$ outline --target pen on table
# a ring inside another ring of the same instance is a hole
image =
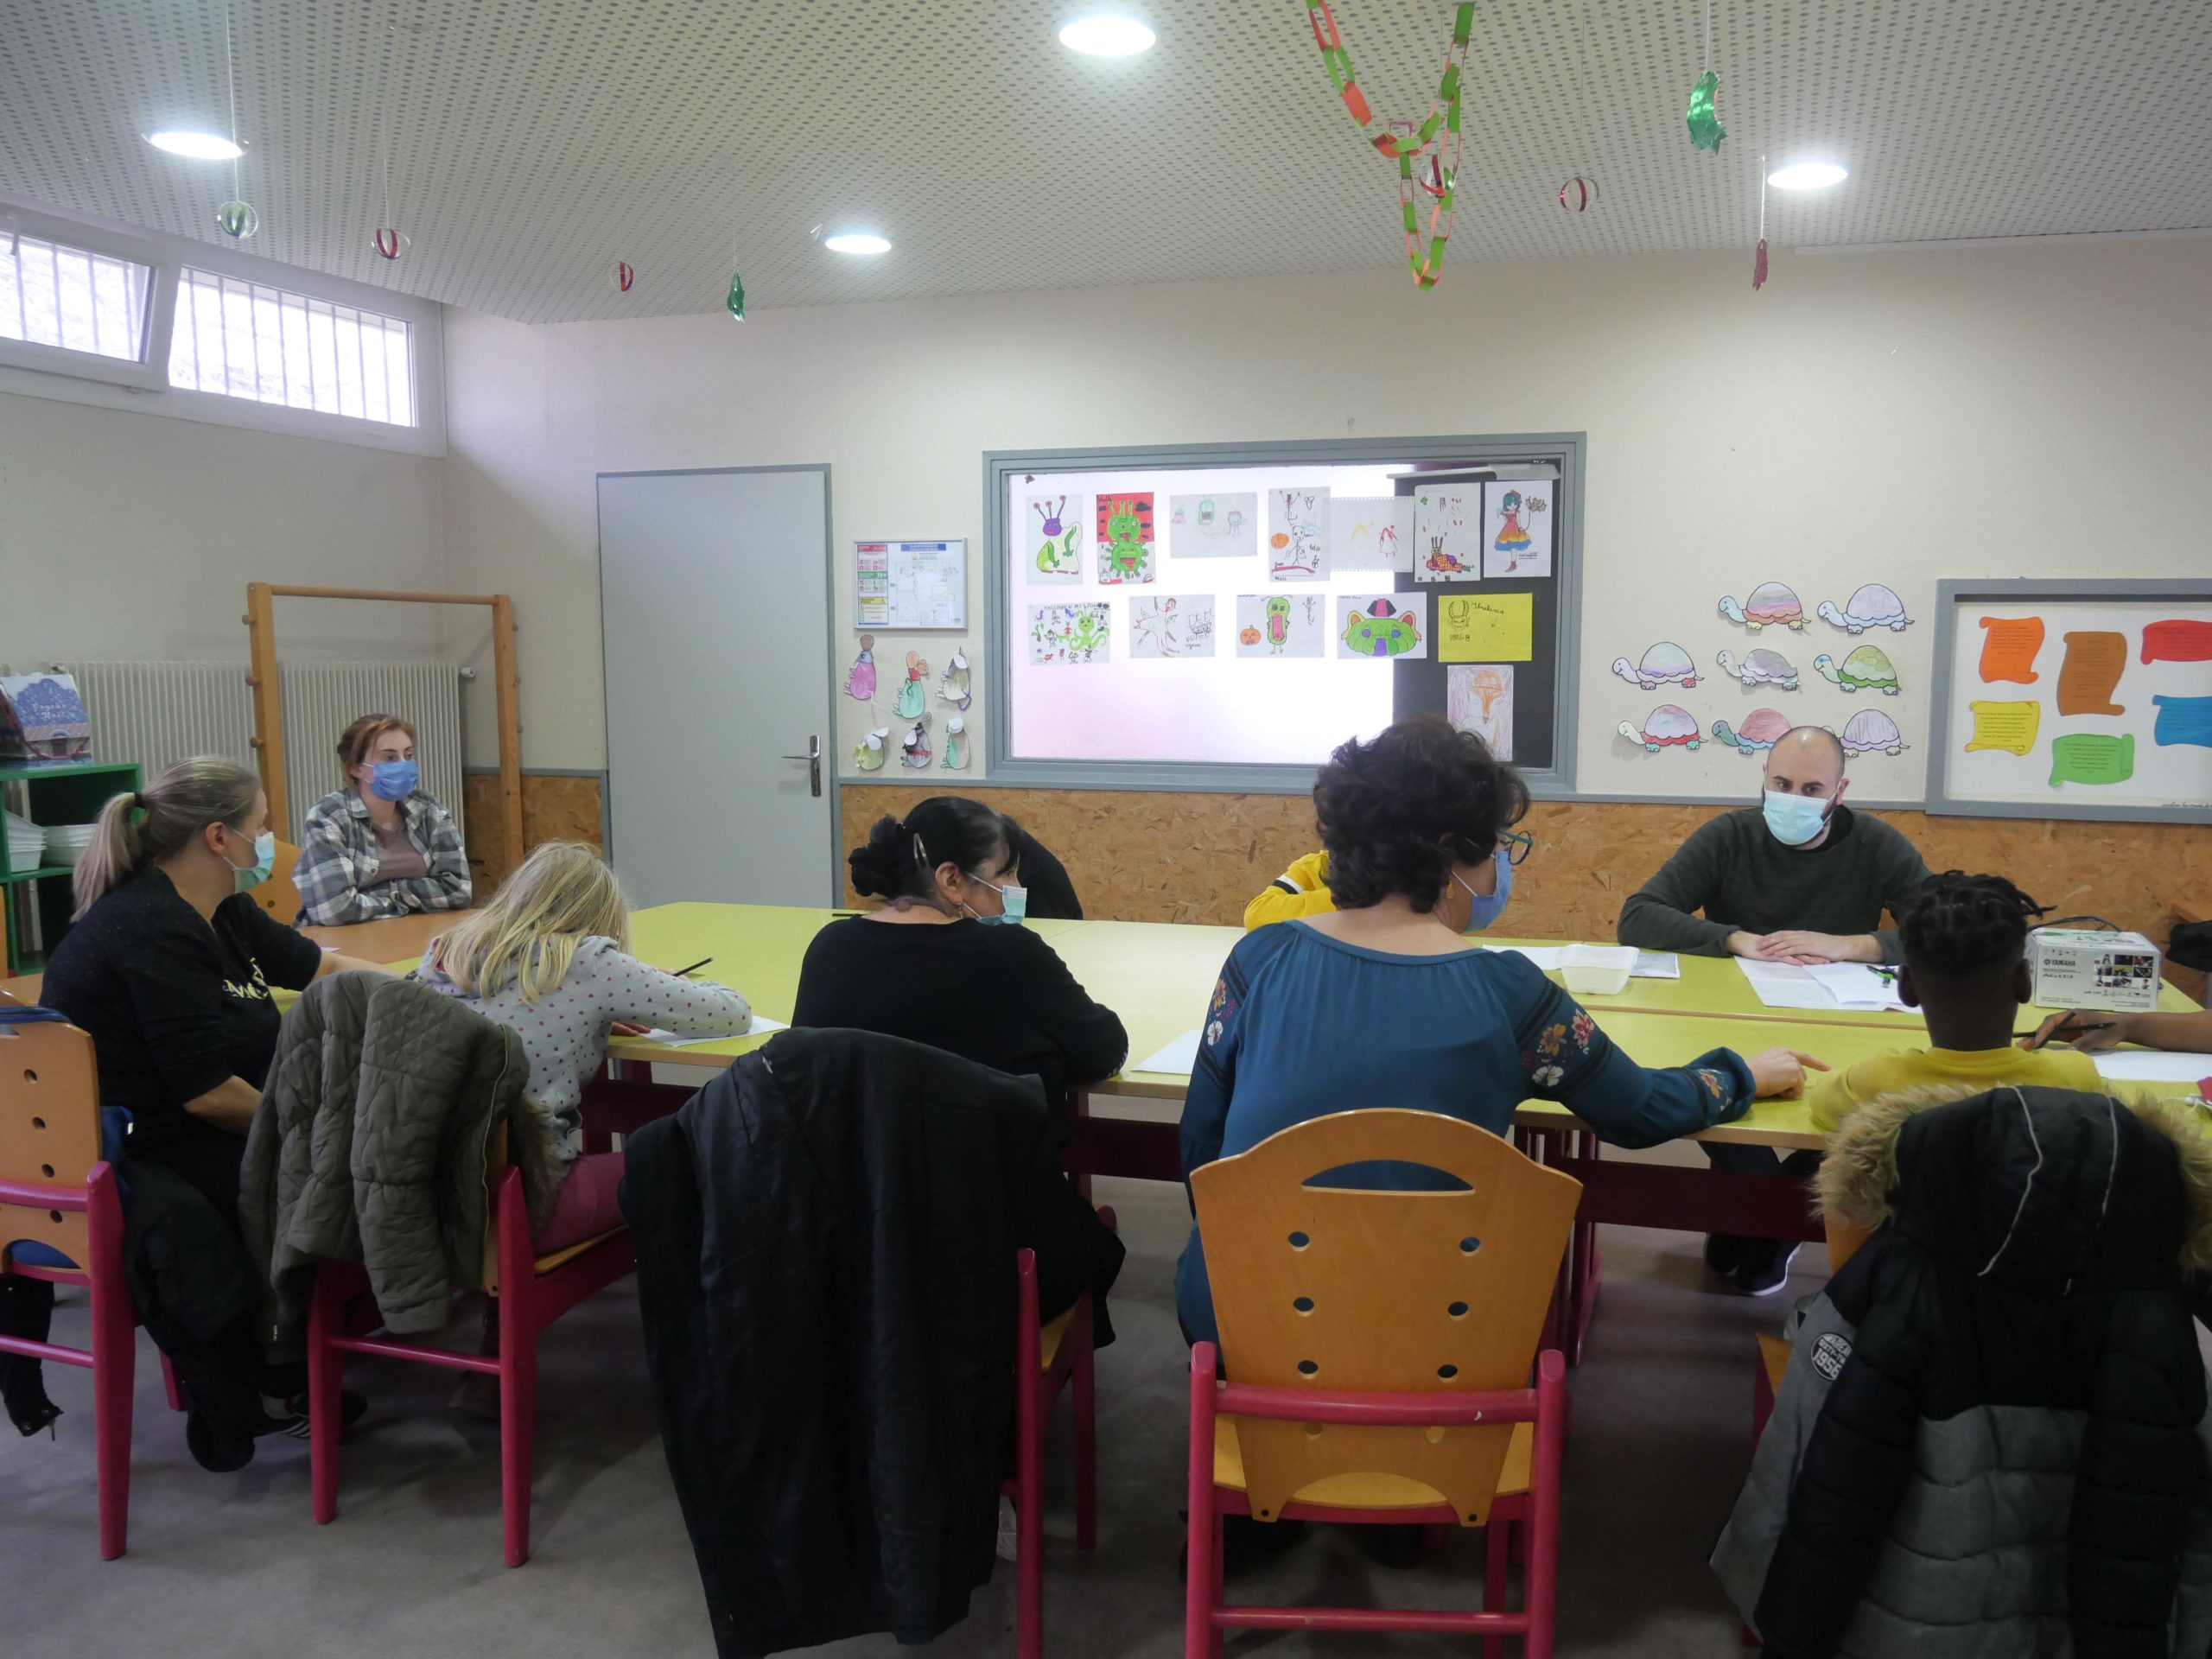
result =
[[[710,957],[700,960],[682,969],[677,971],[673,976],[682,977],[687,976],[710,963],[714,959]]]
[[[2056,1039],[2108,1029],[2117,1022],[2107,1021],[2073,1025],[2061,1024],[2051,1030],[2038,1046],[2044,1046]],[[2040,1027],[2014,1033],[2017,1039],[2037,1036]]]

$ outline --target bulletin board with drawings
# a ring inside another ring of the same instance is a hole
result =
[[[2212,823],[2212,580],[2070,580],[1939,582],[1927,797],[1929,811],[1990,816]]]
[[[1213,791],[1303,791],[1335,746],[1415,712],[1435,712],[1487,737],[1546,796],[1573,792],[1583,440],[1573,434],[1204,446],[986,456],[988,772],[995,781],[1049,787],[1159,788]]]

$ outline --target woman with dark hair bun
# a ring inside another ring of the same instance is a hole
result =
[[[1233,948],[1203,1020],[1199,1055],[1180,1124],[1185,1174],[1309,1118],[1363,1108],[1401,1108],[1447,1114],[1503,1135],[1519,1102],[1531,1096],[1561,1101],[1608,1141],[1646,1147],[1743,1116],[1753,1099],[1802,1088],[1806,1057],[1777,1048],[1749,1058],[1717,1048],[1684,1067],[1647,1071],[1611,1044],[1590,1015],[1520,954],[1484,950],[1461,936],[1490,925],[1503,910],[1532,839],[1514,828],[1529,806],[1526,785],[1477,738],[1429,715],[1340,746],[1319,775],[1313,796],[1334,912],[1260,928]],[[1201,1242],[1195,1226],[1178,1269],[1178,1309],[1189,1339],[1217,1338]],[[1436,1173],[1381,1160],[1342,1171],[1336,1184],[1403,1189],[1435,1184]]]
[[[1060,1150],[1067,1137],[1067,1091],[1110,1077],[1123,1064],[1128,1043],[1121,1019],[1090,997],[1042,938],[1019,924],[1025,893],[1018,884],[1019,826],[990,808],[967,798],[936,797],[917,803],[902,818],[881,817],[848,859],[853,888],[883,903],[868,913],[833,922],[817,933],[804,958],[792,1022],[798,1027],[861,1029],[924,1043],[1006,1073],[1041,1078],[1050,1114],[1039,1173],[1039,1308],[1047,1319],[1065,1310],[1086,1286],[1103,1296],[1119,1268],[1122,1249],[1059,1173]],[[1111,1337],[1100,1301],[1100,1344]]]

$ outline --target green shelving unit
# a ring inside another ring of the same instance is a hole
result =
[[[134,763],[79,762],[42,766],[0,766],[0,795],[16,813],[42,825],[81,823],[92,821],[111,795],[141,788],[142,770]],[[10,976],[37,972],[68,929],[73,902],[73,867],[50,864],[19,872],[10,868],[4,837],[0,837],[0,906],[5,912],[0,932],[4,935],[6,974]]]

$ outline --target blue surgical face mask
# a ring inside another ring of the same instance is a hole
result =
[[[1820,835],[1826,823],[1832,799],[1766,790],[1763,798],[1763,814],[1768,828],[1778,841],[1790,847],[1802,846]]]
[[[990,916],[981,915],[969,908],[970,917],[985,925],[1021,925],[1026,916],[1027,888],[1012,883],[994,884],[978,876],[970,876],[978,885],[990,889],[1000,895],[1003,907],[1002,913]]]
[[[255,863],[245,868],[233,866],[234,892],[243,893],[259,886],[272,874],[276,845],[273,831],[264,830],[254,838]]]
[[[419,777],[419,770],[416,760],[408,760],[373,763],[372,769],[371,791],[378,798],[395,802],[405,799],[416,789]]]
[[[1486,929],[1495,922],[1506,908],[1513,885],[1513,869],[1507,849],[1500,848],[1492,855],[1492,861],[1496,874],[1494,893],[1488,894],[1478,893],[1453,870],[1452,877],[1468,894],[1471,901],[1471,916],[1462,932],[1471,933]]]

